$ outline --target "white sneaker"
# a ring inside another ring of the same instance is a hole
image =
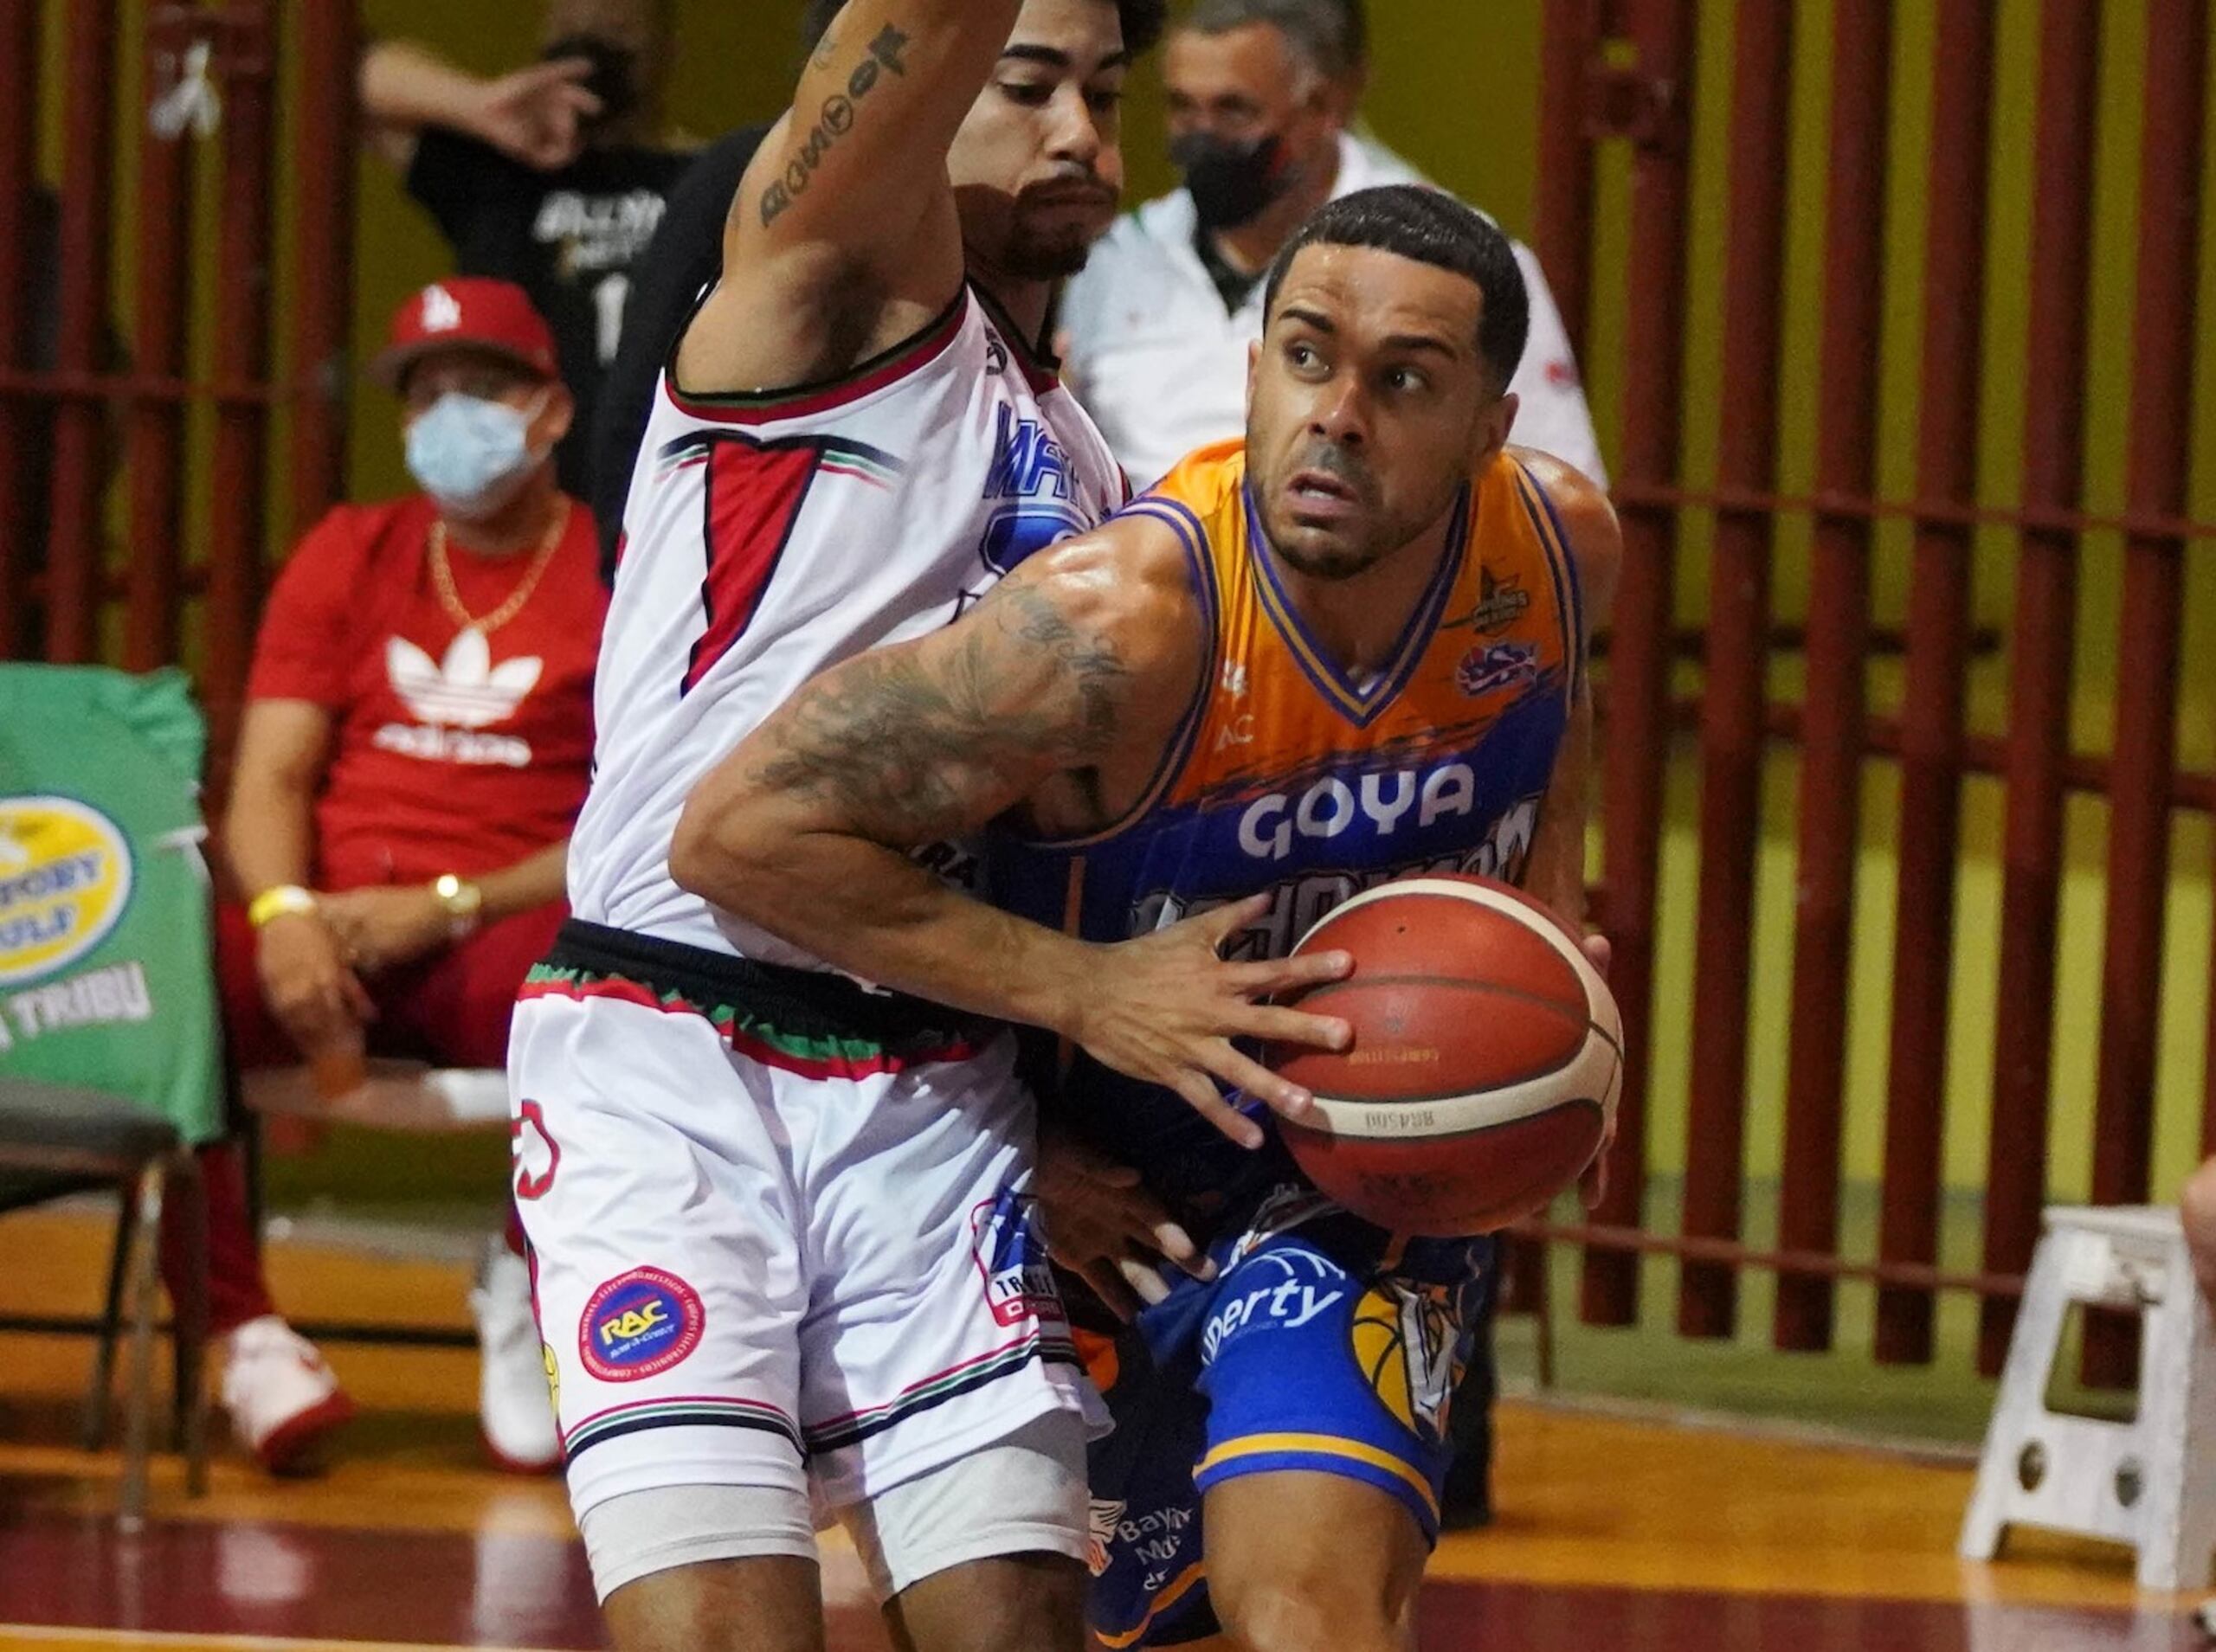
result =
[[[243,1324],[229,1334],[221,1385],[222,1403],[230,1417],[234,1432],[270,1473],[284,1475],[310,1469],[317,1446],[354,1415],[354,1406],[319,1352],[276,1315],[267,1315]]]
[[[544,1474],[560,1466],[561,1446],[551,1397],[543,1347],[531,1304],[528,1264],[497,1237],[490,1242],[470,1299],[480,1340],[480,1424],[487,1451],[499,1468],[519,1474]]]

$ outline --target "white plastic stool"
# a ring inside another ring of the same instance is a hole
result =
[[[2128,1544],[2137,1550],[2137,1581],[2142,1587],[2164,1591],[2206,1586],[2216,1544],[2216,1340],[2191,1268],[2177,1213],[2169,1207],[2049,1207],[2019,1314],[1959,1547],[1962,1559],[1993,1559],[2009,1525],[2026,1524]],[[2140,1311],[2144,1334],[2137,1416],[2127,1424],[2058,1414],[2046,1408],[2045,1392],[2072,1302]]]

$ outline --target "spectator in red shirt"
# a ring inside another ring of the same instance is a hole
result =
[[[424,1058],[441,1067],[502,1068],[514,994],[563,919],[566,840],[589,783],[592,678],[605,606],[590,512],[558,490],[551,455],[574,417],[548,326],[519,287],[491,280],[454,279],[428,287],[402,307],[377,372],[403,399],[408,466],[424,491],[390,504],[338,507],[306,537],[276,582],[258,639],[222,845],[248,905],[219,911],[216,949],[228,1043],[238,1070],[309,1063],[337,1089],[358,1077],[364,1051]],[[326,1365],[274,1311],[256,1255],[237,1150],[226,1145],[206,1155],[215,1329],[228,1340],[222,1395],[239,1437],[273,1470],[296,1466],[352,1409]],[[483,1344],[486,1438],[497,1460],[520,1469],[550,1469],[559,1458],[520,1246],[496,1245],[472,1295]]]

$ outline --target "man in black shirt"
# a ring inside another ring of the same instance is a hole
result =
[[[578,498],[593,496],[590,432],[604,373],[615,356],[635,265],[660,222],[667,198],[692,156],[660,142],[662,84],[670,35],[672,0],[548,0],[544,61],[511,74],[483,80],[405,42],[379,42],[364,53],[358,84],[376,145],[404,170],[408,191],[431,213],[454,251],[458,273],[506,279],[525,287],[555,331],[563,377],[578,402],[578,417],[556,454],[562,487]]]
[[[592,491],[588,496],[600,530],[602,577],[611,582],[629,485],[662,367],[706,288],[722,275],[724,234],[738,186],[770,127],[756,125],[729,132],[703,151],[669,196],[660,227],[635,265],[618,350],[602,382],[591,431]]]

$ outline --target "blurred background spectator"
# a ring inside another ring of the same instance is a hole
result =
[[[423,289],[400,311],[376,376],[401,395],[406,459],[422,492],[383,505],[338,506],[296,549],[273,591],[258,637],[222,845],[244,904],[218,911],[217,961],[230,1059],[242,1070],[312,1063],[330,1091],[358,1078],[365,1050],[461,1068],[502,1068],[512,1000],[562,920],[566,839],[588,783],[591,683],[604,604],[589,513],[558,489],[551,453],[575,416],[547,324],[515,285],[459,277]],[[273,1470],[293,1467],[352,1409],[322,1359],[277,1315],[260,1270],[239,1150],[226,1144],[203,1152],[209,1210],[213,1329],[227,1341],[221,1396],[241,1439]],[[512,1235],[490,1244],[473,1299],[483,1349],[482,1419],[487,1447],[506,1467],[543,1470],[558,1458],[525,1262]]]
[[[1171,157],[1184,175],[1184,186],[1118,222],[1064,297],[1061,343],[1071,381],[1138,487],[1150,486],[1194,447],[1236,436],[1243,427],[1247,347],[1261,337],[1263,281],[1270,264],[1297,228],[1324,202],[1370,186],[1427,180],[1382,145],[1350,132],[1369,74],[1366,18],[1360,0],[1201,0],[1171,33],[1163,55]],[[1513,438],[1607,480],[1569,342],[1535,254],[1519,242],[1516,249],[1531,296],[1531,338],[1511,387],[1521,401]]]
[[[379,42],[364,54],[360,74],[361,106],[375,146],[403,170],[409,194],[435,218],[461,273],[509,280],[522,286],[549,320],[557,343],[564,379],[578,405],[576,424],[557,451],[561,486],[581,499],[592,497],[590,432],[602,376],[615,355],[634,269],[693,151],[665,134],[664,96],[672,39],[673,0],[549,0],[544,10],[543,61],[495,78],[475,76],[412,42]]]

